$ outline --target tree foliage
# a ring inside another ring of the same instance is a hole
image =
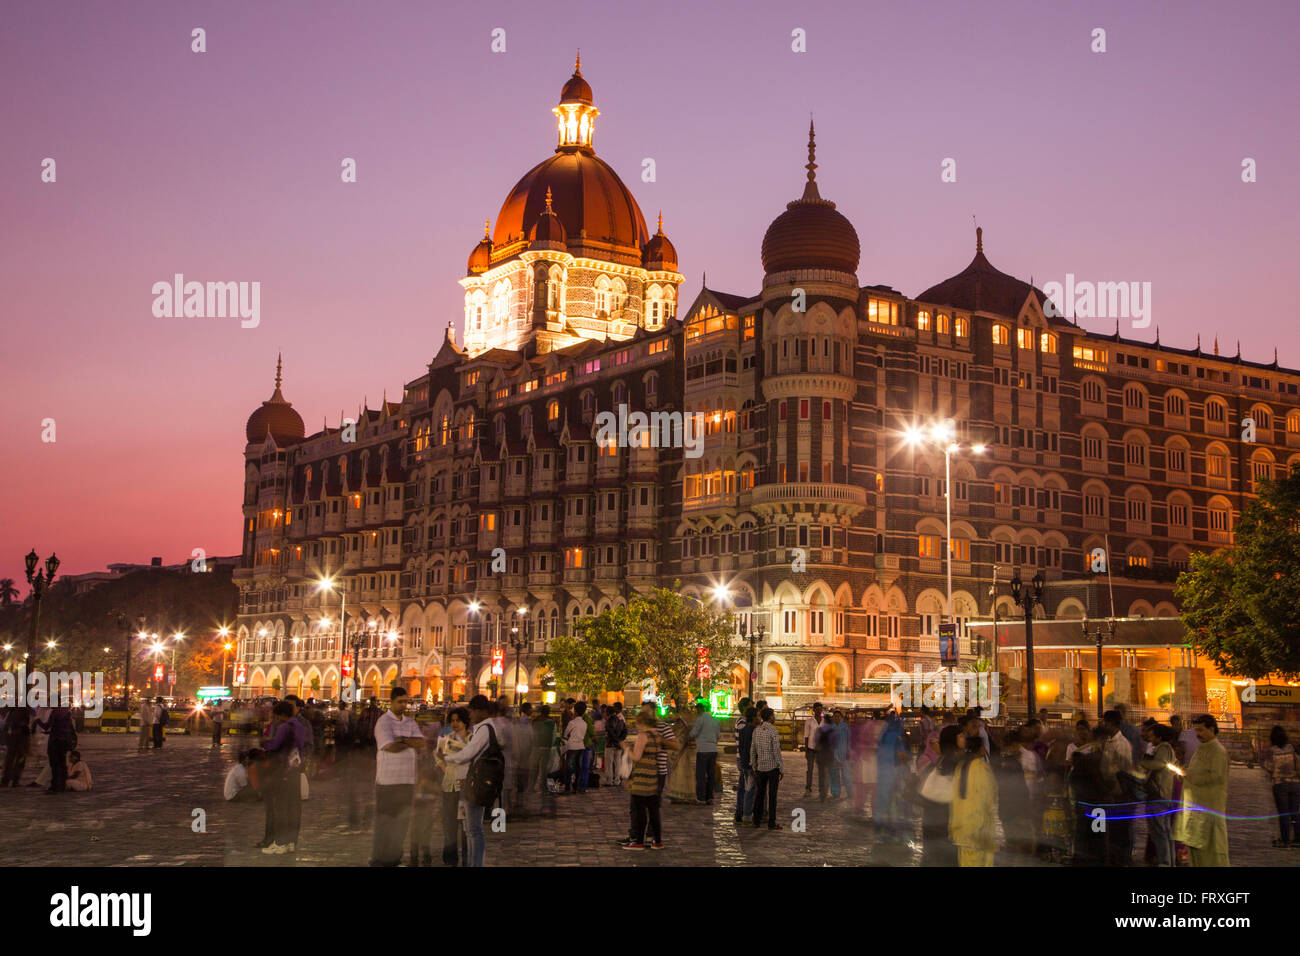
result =
[[[591,695],[602,690],[617,690],[646,678],[654,679],[661,697],[684,702],[695,682],[698,648],[707,650],[711,669],[718,678],[739,658],[731,614],[718,612],[672,589],[658,589],[632,600],[629,604],[577,622],[574,635],[553,638],[546,661],[562,688]],[[714,681],[705,681],[706,689]]]
[[[1261,679],[1274,674],[1288,680],[1300,676],[1300,471],[1281,481],[1266,482],[1259,497],[1244,508],[1238,528],[1235,548],[1192,555],[1189,570],[1180,575],[1175,590],[1192,646],[1199,654],[1209,657],[1225,675]]]

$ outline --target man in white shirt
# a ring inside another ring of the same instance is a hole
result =
[[[812,716],[805,720],[803,731],[803,737],[806,762],[806,785],[805,794],[811,794],[813,777],[816,761],[816,748],[815,739],[817,731],[823,720],[823,706],[819,702],[813,704]]]
[[[260,798],[250,782],[247,768],[253,758],[249,752],[242,752],[239,756],[238,762],[232,766],[224,781],[224,797],[225,801],[255,802]]]
[[[389,710],[381,715],[375,725],[376,757],[376,804],[371,866],[398,866],[401,862],[412,810],[417,773],[418,752],[426,747],[426,741],[415,719],[406,714],[408,699],[405,688],[393,687]]]

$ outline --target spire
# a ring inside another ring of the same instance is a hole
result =
[[[574,75],[581,76],[581,68],[580,49],[578,47],[575,58],[575,71]]]
[[[1236,356],[1239,360],[1241,357],[1241,348],[1240,341],[1238,338],[1237,343],[1237,351]]]
[[[1217,356],[1219,355],[1219,345],[1217,336],[1216,334],[1214,341],[1214,355]]]
[[[552,202],[552,192],[550,186],[548,185],[545,199],[546,207],[546,214],[553,215]]]
[[[1196,350],[1199,355],[1201,348],[1201,336],[1199,332],[1197,335],[1197,341]]]
[[[1159,326],[1157,323],[1155,333],[1155,344],[1158,345],[1160,344],[1160,333]]]
[[[811,116],[810,121],[808,148],[808,163],[804,166],[808,170],[806,186],[802,197],[804,201],[821,199],[815,180],[815,171],[817,167],[815,160],[815,127]]]
[[[661,209],[658,214],[658,223],[656,235],[663,235],[662,226],[662,222],[663,218]]]
[[[707,289],[707,271],[702,269],[702,288]]]
[[[982,228],[977,225],[976,230],[976,237],[977,241],[976,250],[976,255],[983,255],[982,236]]]
[[[484,226],[484,239],[486,240],[490,239],[490,220],[485,219]]]
[[[277,366],[275,383],[275,387],[277,391],[280,389],[282,376],[282,353],[278,353],[277,358]]]
[[[1274,358],[1273,365],[1276,367],[1278,364],[1278,350],[1275,344],[1274,354]]]

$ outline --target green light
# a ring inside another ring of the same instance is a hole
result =
[[[229,688],[222,686],[207,686],[200,687],[196,693],[196,697],[201,700],[230,698],[232,694]]]

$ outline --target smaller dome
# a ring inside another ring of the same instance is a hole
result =
[[[468,260],[468,271],[470,275],[480,274],[488,270],[490,263],[492,244],[489,234],[489,222],[485,219],[485,232],[484,236],[473,249]]]
[[[249,444],[260,444],[268,435],[273,438],[280,444],[285,444],[300,440],[305,437],[305,427],[301,417],[284,398],[281,391],[281,364],[278,358],[275,386],[272,396],[250,415],[246,425],[246,436]]]
[[[677,271],[678,261],[677,254],[674,246],[664,234],[662,228],[662,214],[660,212],[657,231],[643,247],[643,267],[649,270]]]
[[[552,196],[549,186],[546,195],[546,205],[529,235],[531,249],[542,249],[551,248],[561,250],[566,250],[566,233],[563,225],[552,209]]]
[[[787,204],[787,209],[770,224],[762,240],[761,255],[765,274],[805,269],[826,269],[852,274],[856,273],[860,257],[860,245],[856,231],[847,218],[836,210],[834,203],[821,198],[815,180],[815,146],[814,129],[810,123],[808,175],[802,198]]]
[[[593,105],[593,94],[590,86],[581,75],[580,68],[580,52],[575,61],[575,71],[573,75],[566,83],[562,89],[560,103],[580,103],[588,106]]]

